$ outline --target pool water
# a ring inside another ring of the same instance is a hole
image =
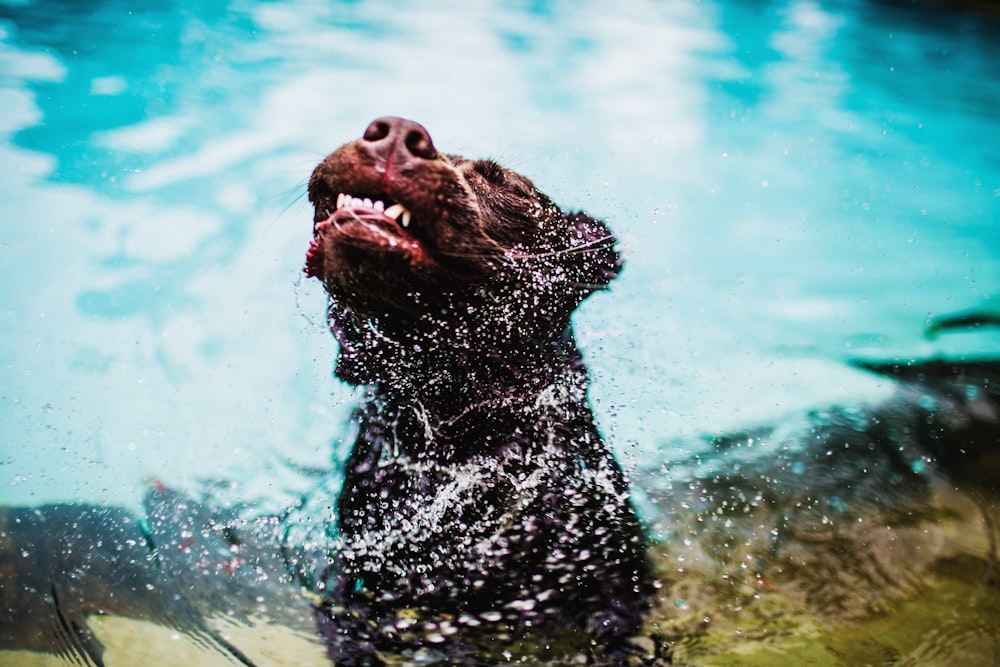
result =
[[[1000,659],[1000,613],[996,601],[996,439],[977,444],[968,461],[915,437],[901,449],[902,472],[884,475],[885,458],[826,455],[853,415],[876,413],[908,430],[899,405],[926,421],[951,397],[971,410],[997,407],[995,371],[902,386],[849,361],[997,360],[1000,348],[1000,163],[1000,21],[980,14],[890,2],[816,1],[588,2],[467,3],[266,1],[153,3],[0,0],[0,234],[4,291],[0,295],[0,506],[119,506],[140,517],[150,479],[215,506],[279,516],[296,506],[291,534],[321,540],[323,509],[352,438],[349,419],[357,394],[331,377],[336,345],[325,326],[323,290],[300,275],[313,217],[303,191],[312,166],[380,114],[402,115],[423,123],[444,151],[494,158],[529,177],[558,203],[607,219],[620,238],[627,267],[610,291],[586,301],[574,321],[594,380],[591,395],[602,429],[630,474],[662,574],[663,607],[651,624],[675,662],[694,664],[989,664]],[[982,324],[929,334],[933,321],[957,313],[977,313]]]

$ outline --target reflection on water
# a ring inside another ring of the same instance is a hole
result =
[[[329,377],[335,350],[322,322],[323,296],[297,278],[312,217],[301,197],[306,177],[323,154],[386,112],[419,119],[446,151],[491,156],[531,177],[557,201],[605,217],[624,240],[628,268],[612,293],[587,303],[576,322],[596,382],[591,393],[600,421],[631,474],[662,571],[662,604],[649,631],[678,664],[746,664],[991,664],[1000,650],[995,594],[996,371],[973,360],[995,357],[1000,333],[994,322],[1000,277],[997,23],[976,15],[853,1],[629,3],[610,12],[597,3],[561,2],[428,9],[413,3],[246,2],[219,4],[0,2],[0,151],[3,155],[0,361],[3,365],[3,610],[37,609],[55,633],[14,632],[28,650],[53,640],[87,654],[88,622],[113,658],[157,643],[116,618],[144,619],[193,634],[198,662],[236,654],[266,665],[265,650],[232,640],[237,625],[269,618],[298,631],[301,599],[268,583],[289,576],[306,584],[325,560],[330,497],[336,490],[354,395]],[[185,517],[171,514],[163,537],[143,483],[150,474],[211,506],[187,522],[229,528],[230,538],[211,531],[203,553],[182,548]],[[925,365],[913,377],[846,366],[845,358],[915,360],[938,356],[971,361],[960,373]],[[969,326],[926,337],[938,315],[976,312]],[[38,553],[19,546],[65,518],[70,526]],[[269,576],[242,577],[217,550],[231,550]],[[213,625],[222,598],[238,623]],[[260,516],[284,517],[278,526],[246,530]],[[125,559],[101,559],[111,543]]]

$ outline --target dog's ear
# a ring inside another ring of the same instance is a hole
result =
[[[606,287],[620,272],[623,266],[623,260],[616,246],[617,240],[607,225],[583,212],[574,212],[566,215],[561,248],[557,251],[562,261],[558,262],[568,271],[568,278],[579,286],[582,299],[592,292]]]

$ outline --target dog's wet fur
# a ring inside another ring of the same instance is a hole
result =
[[[337,664],[381,664],[379,653],[429,652],[473,665],[486,660],[474,637],[485,637],[495,650],[524,636],[573,635],[615,664],[624,660],[647,612],[653,585],[641,527],[631,504],[625,477],[598,431],[587,398],[588,376],[572,334],[571,313],[590,293],[604,288],[622,268],[614,237],[606,225],[584,213],[565,213],[524,177],[490,160],[470,160],[439,152],[422,125],[391,116],[373,121],[362,137],[335,150],[314,169],[307,192],[315,210],[314,234],[304,270],[323,282],[330,297],[329,324],[341,345],[335,373],[347,382],[368,387],[357,415],[358,436],[345,467],[345,478],[336,509],[339,543],[318,618]]]

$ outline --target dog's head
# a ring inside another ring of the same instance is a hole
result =
[[[331,298],[330,325],[342,345],[336,373],[354,384],[384,380],[386,369],[410,356],[427,358],[447,350],[453,363],[531,349],[563,338],[572,311],[588,294],[607,285],[621,268],[615,240],[605,224],[581,213],[564,213],[524,177],[489,160],[470,160],[440,153],[422,125],[391,116],[373,121],[362,137],[340,147],[315,167],[307,190],[314,209],[314,237],[307,256],[306,273],[323,281]]]

